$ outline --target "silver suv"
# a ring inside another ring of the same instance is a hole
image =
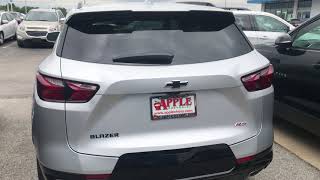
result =
[[[32,133],[37,156],[39,179],[122,180],[155,180],[231,178],[245,179],[250,175],[254,175],[269,165],[272,159],[273,131],[272,125],[273,107],[273,87],[271,83],[273,73],[273,69],[268,60],[254,50],[244,35],[235,24],[235,18],[231,12],[207,7],[172,3],[126,3],[95,7],[86,7],[71,12],[57,41],[52,54],[39,65],[34,96],[32,123]]]

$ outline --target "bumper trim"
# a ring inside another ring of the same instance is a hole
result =
[[[205,175],[198,176],[185,178],[181,179],[175,179],[178,180],[194,180],[208,178],[216,177],[222,175],[230,173],[235,169],[232,169],[226,172],[217,173]]]
[[[226,174],[219,176],[214,177],[216,178],[222,178],[232,176],[243,175],[250,176],[254,176],[264,169],[272,162],[273,156],[273,152],[272,147],[269,148],[260,153],[255,155],[253,160],[243,164],[238,164],[234,170],[228,174]]]
[[[228,171],[223,172],[197,176],[190,177],[184,178],[174,178],[177,180],[197,180],[195,179],[207,180],[219,178],[231,177],[236,176],[234,177],[241,176],[253,176],[257,174],[262,170],[266,168],[271,162],[273,158],[273,155],[272,146],[264,151],[256,155],[255,155],[253,160],[243,164],[235,164],[234,168]],[[69,180],[85,180],[85,175],[68,173],[60,172],[49,169],[45,167],[39,163],[40,166],[43,174],[46,178],[48,180],[54,180],[58,179]],[[123,173],[121,172],[115,169],[112,175],[110,180],[127,180],[127,177],[121,177],[120,178],[119,173]],[[167,179],[162,177],[162,180],[172,180],[172,178],[168,177]],[[153,175],[155,176],[153,177],[157,179],[157,175]],[[131,178],[133,180],[137,180],[139,179]],[[143,178],[138,180],[146,180]],[[139,172],[133,171],[137,173]]]

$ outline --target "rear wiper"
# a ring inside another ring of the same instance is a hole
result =
[[[155,54],[153,55],[141,55],[133,56],[119,57],[113,58],[113,62],[120,63],[127,63],[144,64],[171,64],[174,56],[173,55],[161,54]]]

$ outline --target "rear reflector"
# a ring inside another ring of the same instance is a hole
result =
[[[237,160],[237,164],[242,164],[247,163],[253,160],[254,158],[254,156],[249,156],[247,157],[242,158],[238,159]]]
[[[102,175],[86,175],[85,179],[88,180],[107,180],[111,178],[111,174],[104,174]]]
[[[54,102],[61,102],[80,103],[84,103],[89,101],[95,94],[99,88],[99,86],[97,85],[79,82],[77,82],[55,78],[47,76],[41,74],[37,74],[36,79],[37,77],[37,91],[40,98],[45,101]]]
[[[242,77],[241,79],[246,89],[250,92],[261,90],[271,87],[274,70],[272,65],[269,65],[268,67],[264,69],[246,76]]]

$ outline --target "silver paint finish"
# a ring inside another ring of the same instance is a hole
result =
[[[56,46],[53,53],[39,65],[39,72],[51,76],[71,80],[98,84],[100,88],[96,95],[87,103],[59,103],[45,102],[39,98],[36,89],[34,96],[33,116],[32,120],[33,124],[32,132],[38,160],[48,168],[58,171],[83,174],[104,174],[111,173],[114,168],[119,157],[124,154],[128,153],[165,150],[194,147],[224,143],[229,145],[237,158],[254,155],[272,146],[273,138],[272,118],[273,110],[273,87],[261,91],[249,92],[242,86],[241,77],[269,66],[269,61],[256,51],[237,57],[213,62],[194,64],[167,66],[138,66],[99,64],[83,62],[57,57],[55,53]],[[198,117],[154,121],[151,121],[150,112],[150,97],[157,95],[166,95],[169,92],[188,92],[195,93],[197,97]],[[188,81],[188,85],[178,89],[164,88],[166,83],[177,79],[181,81]],[[90,134],[100,134],[103,133],[119,133],[119,138],[97,139],[90,139]],[[247,122],[246,126],[236,127],[236,122]]]

